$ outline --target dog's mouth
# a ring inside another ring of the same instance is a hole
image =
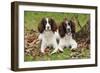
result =
[[[47,29],[44,31],[51,31],[51,29]]]
[[[47,26],[46,31],[51,31],[51,29],[52,28],[48,27]]]
[[[71,29],[67,29],[66,32],[69,36],[71,33]]]
[[[67,32],[67,35],[71,35],[71,32]]]

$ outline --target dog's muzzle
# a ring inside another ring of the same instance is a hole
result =
[[[67,33],[71,33],[71,29],[69,28],[67,28]]]

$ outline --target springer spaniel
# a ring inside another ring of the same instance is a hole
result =
[[[40,32],[38,39],[41,40],[41,52],[44,53],[45,53],[45,49],[48,47],[58,48],[57,47],[57,43],[55,35],[55,30],[56,32],[57,28],[55,21],[51,18],[43,18],[40,23],[38,27],[38,31]]]
[[[56,51],[59,49],[61,51],[63,51],[64,46],[65,47],[73,49],[77,48],[77,43],[73,38],[75,35],[75,23],[70,20],[69,22],[66,18],[64,20],[59,27],[58,32],[56,33],[58,37],[57,37],[59,40],[58,48],[55,49],[52,53],[58,52]]]

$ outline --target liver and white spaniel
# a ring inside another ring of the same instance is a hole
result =
[[[70,20],[69,22],[67,19],[64,19],[64,20],[59,27],[57,35],[59,39],[59,41],[58,48],[54,50],[52,53],[58,52],[57,51],[59,48],[60,52],[61,50],[62,52],[64,47],[71,48],[72,49],[77,48],[77,43],[73,38],[75,35],[75,23]]]
[[[50,47],[57,48],[57,44],[55,34],[56,28],[57,30],[56,22],[51,18],[43,18],[40,23],[38,27],[38,31],[40,32],[39,39],[40,41],[41,39],[41,52],[44,53],[45,53],[45,49],[48,47]]]

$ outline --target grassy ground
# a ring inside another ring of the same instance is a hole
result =
[[[61,22],[62,20],[63,22],[63,20],[66,16],[69,20],[76,16],[78,16],[78,18],[79,22],[82,27],[86,24],[87,20],[89,20],[89,14],[82,14],[68,13],[61,13],[47,12],[37,12],[25,11],[24,16],[25,31],[25,34],[30,32],[32,29],[36,31],[37,31],[37,27],[39,23],[43,17],[52,17],[54,20],[55,18],[55,20],[58,26]],[[73,53],[70,49],[66,48],[65,48],[63,53],[58,52],[52,55],[50,55],[50,52],[48,52],[44,55],[39,52],[38,53],[38,55],[33,56],[32,54],[28,54],[27,56],[25,53],[24,57],[24,60],[27,61],[40,61],[44,60],[42,61],[51,60],[59,60],[72,59],[71,53],[72,54]],[[86,48],[82,51],[82,52],[78,54],[80,56],[76,58],[80,59],[89,58],[90,56],[90,50]],[[79,31],[80,29],[80,28],[77,24],[77,28],[76,26],[77,30],[75,31]],[[41,51],[40,50],[40,49],[39,47],[37,51]]]
[[[34,57],[31,55],[25,55],[25,61],[45,61],[49,60],[47,61],[52,60],[61,60],[74,59],[85,59],[90,58],[90,52],[89,54],[90,50],[89,49],[85,49],[79,56],[79,54],[74,57],[71,56],[72,51],[71,53],[70,49],[67,49],[65,48],[63,53],[59,52],[56,53],[52,55],[49,53],[43,54],[45,55],[38,56],[34,56]]]

